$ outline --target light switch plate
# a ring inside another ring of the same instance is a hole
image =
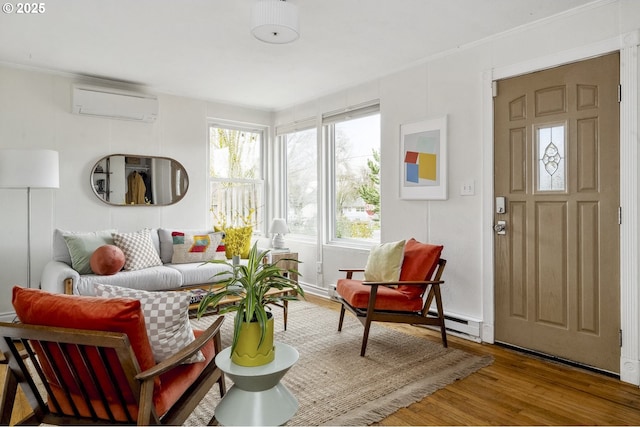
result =
[[[474,180],[469,180],[462,183],[460,194],[464,196],[470,196],[475,194],[475,184]]]

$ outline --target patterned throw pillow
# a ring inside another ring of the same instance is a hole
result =
[[[173,248],[173,254],[171,262],[175,264],[199,262],[204,262],[216,259],[217,250],[225,234],[221,232],[215,232],[203,234],[191,234],[178,231],[172,232]]]
[[[163,292],[151,292],[101,284],[93,284],[97,296],[110,298],[119,297],[133,298],[140,301],[145,319],[145,325],[155,359],[157,363],[167,359],[196,339],[188,317],[188,309],[191,297],[190,293],[173,291]],[[184,362],[189,363],[200,362],[206,360],[200,352]]]
[[[131,233],[113,233],[114,244],[120,248],[125,253],[125,264],[123,269],[127,271],[136,270],[162,265],[162,262],[152,242],[149,229],[145,229],[140,231]]]
[[[376,246],[371,249],[364,272],[365,281],[378,282],[394,282],[399,280],[403,261],[405,240],[402,240],[397,242],[385,243]]]

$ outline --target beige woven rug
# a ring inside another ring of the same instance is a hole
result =
[[[291,368],[282,381],[299,401],[299,411],[286,425],[367,425],[381,420],[399,409],[420,400],[439,389],[492,363],[492,358],[475,356],[457,349],[446,349],[438,342],[416,337],[372,323],[366,357],[359,357],[363,328],[359,321],[347,312],[342,332],[337,331],[339,312],[303,301],[294,301],[289,304],[288,331],[283,331],[282,310],[274,307],[276,340],[294,346],[300,354],[298,362]],[[184,425],[206,425],[213,415],[214,408],[219,400],[219,390],[216,385]],[[233,315],[228,315],[224,323],[222,337],[224,347],[228,346],[232,335]],[[195,328],[202,329],[215,320],[215,315],[192,321]]]

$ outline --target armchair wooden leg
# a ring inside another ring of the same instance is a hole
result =
[[[284,328],[285,332],[287,330],[288,312],[288,300],[283,300],[283,312],[284,324]]]
[[[377,295],[378,285],[372,285],[371,288],[366,317],[363,324],[364,330],[362,345],[361,350],[361,357],[365,356],[366,349],[368,341],[368,337],[373,315],[375,308],[375,304]]]
[[[448,347],[446,330],[444,313],[443,311],[443,307],[440,290],[440,285],[433,285],[438,315],[440,322],[440,326],[443,345],[445,348]]]
[[[341,308],[339,320],[338,331],[341,331],[345,314],[345,309],[344,305],[341,305]]]

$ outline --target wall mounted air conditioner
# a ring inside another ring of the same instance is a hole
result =
[[[155,96],[147,94],[101,87],[81,85],[73,85],[72,91],[72,112],[81,115],[94,116],[125,120],[130,120],[144,122],[155,122],[158,112],[158,101]]]

